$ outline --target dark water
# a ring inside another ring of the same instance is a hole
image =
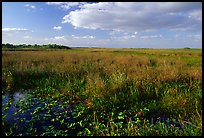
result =
[[[7,92],[4,96],[3,94],[2,104],[5,106],[2,106],[2,115],[7,114],[6,120],[10,123],[13,123],[15,116],[14,118],[14,113],[19,110],[20,107],[15,107],[14,105],[21,100],[26,97],[26,93],[19,92],[15,92],[13,95],[8,93]],[[7,111],[4,110],[6,106],[6,103],[9,102],[10,100],[12,104],[11,105]]]
[[[45,107],[49,102],[50,101],[43,100],[43,101],[37,98],[33,97],[30,93],[31,92],[16,92],[13,94],[7,93],[3,95],[2,96],[2,116],[6,114],[6,118],[2,121],[6,122],[12,126],[14,124],[19,127],[18,128],[18,133],[23,133],[27,130],[25,130],[26,126],[29,127],[31,121],[33,121],[32,114],[33,113],[35,109],[40,107],[42,109],[38,115],[39,120],[36,122],[34,122],[33,127],[36,128],[37,132],[38,133],[42,132],[43,128],[44,127],[53,125],[55,129],[59,129],[64,130],[62,129],[67,129],[65,125],[61,125],[59,121],[52,122],[51,119],[56,118],[56,112],[60,113],[64,113],[66,109],[66,112],[67,111],[65,115],[61,118],[59,119],[64,119],[64,122],[68,122],[72,123],[75,122],[71,111],[75,109],[75,108],[76,107],[67,105],[65,110],[65,108],[58,106],[62,103],[57,103],[48,109],[49,108]],[[14,105],[21,100],[25,101],[22,104],[28,103],[26,104],[30,104],[28,109],[27,109],[23,111],[25,112],[21,113],[16,112],[21,109],[21,105],[17,106]],[[11,102],[11,105],[8,110],[5,111],[6,105],[9,102]],[[50,116],[45,118],[45,114],[49,113]],[[18,121],[21,119],[25,119],[24,120],[23,122]]]

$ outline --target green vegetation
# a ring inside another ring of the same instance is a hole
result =
[[[54,44],[42,45],[36,45],[38,44],[33,45],[29,45],[23,44],[15,45],[7,43],[8,44],[2,44],[2,50],[14,51],[21,50],[25,50],[23,51],[28,50],[35,50],[50,49],[71,49],[70,47],[61,45]]]
[[[70,136],[74,135],[81,136],[165,136],[202,136],[202,49],[119,49],[87,48],[73,48],[69,50],[46,51],[42,50],[25,52],[26,51],[9,51],[3,50],[2,55],[2,102],[6,97],[6,92],[11,94],[17,91],[28,91],[27,96],[14,104],[11,99],[2,105],[5,114],[2,114],[2,126],[4,134],[10,136],[32,135],[39,136]],[[20,108],[14,114],[15,122],[11,124],[6,119],[7,113],[12,105]],[[30,111],[31,120],[16,115],[25,113]]]

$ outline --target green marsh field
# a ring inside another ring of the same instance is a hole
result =
[[[10,136],[110,136],[202,136],[202,49],[151,49],[87,48],[73,48],[69,49],[44,50],[22,49],[16,50],[2,49],[2,123],[3,135]]]

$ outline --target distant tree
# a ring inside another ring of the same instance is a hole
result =
[[[2,44],[2,48],[46,48],[61,49],[72,49],[70,47],[61,45],[53,44],[41,45],[33,44],[35,45],[27,44],[29,45],[23,44],[15,45],[7,43],[6,44]]]
[[[7,48],[13,48],[13,44],[6,43],[5,46]]]
[[[184,47],[184,49],[191,49],[188,47]]]
[[[23,49],[24,48],[28,46],[26,44],[22,44]]]

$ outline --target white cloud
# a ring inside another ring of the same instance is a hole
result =
[[[33,9],[37,8],[33,5],[27,4],[23,6]]]
[[[65,10],[67,10],[71,8],[72,7],[79,6],[84,4],[87,2],[48,2],[45,4],[49,5],[53,5],[58,6]]]
[[[93,39],[96,37],[94,36],[84,36],[81,38],[86,38]]]
[[[63,28],[60,26],[54,26],[53,29],[57,30],[61,30]]]
[[[63,17],[62,23],[68,23],[72,24],[76,28],[98,29],[107,30],[118,30],[128,32],[149,31],[149,30],[153,31],[162,29],[166,29],[172,31],[197,31],[201,29],[202,23],[200,19],[202,18],[202,4],[195,2],[187,2],[183,3],[179,2],[161,2],[163,3],[157,2],[144,2],[146,3],[140,2],[139,3],[133,2],[128,2],[124,3],[120,2],[100,2],[98,3],[88,3],[81,5],[79,9],[72,11]],[[195,17],[190,19],[189,16]]]
[[[57,36],[49,38],[44,38],[44,42],[47,43],[53,43],[65,45],[72,46],[102,46],[108,43],[107,39],[98,39],[94,36],[90,35],[80,36],[75,35],[71,35],[69,36]]]
[[[20,32],[25,32],[29,30],[25,28],[2,28],[2,32],[7,32],[11,33]]]
[[[59,40],[65,40],[65,36],[58,36],[54,37],[54,39]]]
[[[47,37],[43,39],[44,43],[53,43],[58,44],[67,45],[65,44],[69,41],[66,36],[57,36],[48,38]]]
[[[111,31],[109,34],[111,39],[133,39],[138,38],[138,33],[133,31],[134,32],[126,32],[118,30],[117,31],[115,30]]]
[[[79,39],[83,38],[88,39],[86,38],[90,39],[94,39],[95,37],[96,36],[88,35],[84,36],[80,36],[70,35],[74,38]]]
[[[44,41],[56,41],[60,40],[60,41],[62,40],[66,40],[65,36],[57,36],[49,38],[44,38]]]

